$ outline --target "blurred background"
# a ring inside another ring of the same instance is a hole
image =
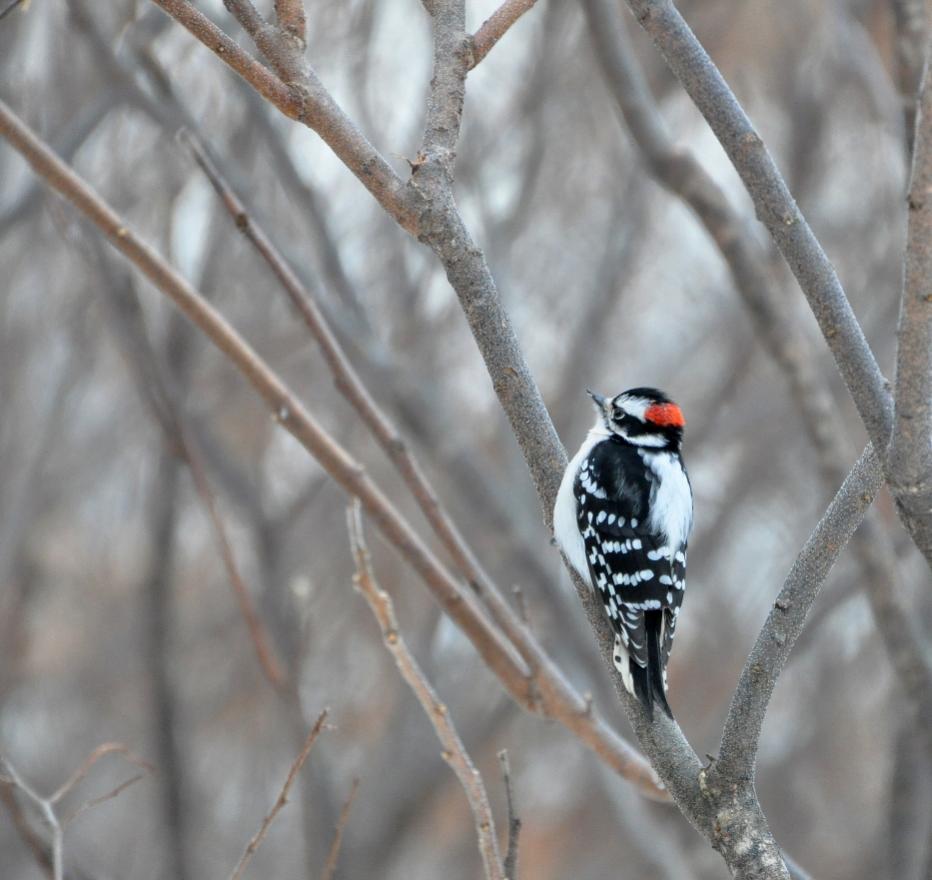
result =
[[[482,874],[471,817],[427,720],[385,652],[369,608],[353,589],[342,493],[273,419],[231,366],[59,198],[50,196],[11,149],[0,146],[0,749],[39,791],[52,792],[98,743],[119,740],[159,771],[79,818],[64,832],[67,873],[78,878],[202,878],[227,876],[274,800],[313,720],[328,705],[331,721],[250,870],[253,877],[318,877],[354,777],[361,782],[345,831],[337,877],[474,879]],[[316,295],[375,397],[399,425],[487,569],[504,590],[520,585],[535,632],[580,691],[588,691],[621,732],[631,735],[557,552],[549,543],[530,480],[455,298],[434,256],[397,227],[313,133],[283,118],[150,2],[46,0],[21,7],[0,22],[0,95],[226,315],[428,536],[407,493],[333,383],[316,348],[265,267],[234,226],[175,133],[187,126],[203,139],[244,201]],[[832,495],[782,373],[764,350],[718,250],[691,212],[653,181],[621,122],[578,4],[540,0],[469,77],[457,192],[468,224],[487,257],[565,445],[575,450],[591,420],[586,385],[611,394],[640,383],[666,388],[688,415],[685,453],[697,502],[687,597],[670,670],[672,707],[698,754],[714,753],[736,678],[784,576]],[[894,81],[893,17],[885,0],[692,0],[679,4],[753,118],[838,271],[886,376],[892,376],[905,220],[906,158],[901,100]],[[832,573],[776,691],[761,741],[758,793],[779,842],[816,877],[919,879],[930,822],[928,770],[913,736],[910,710],[885,653],[864,594],[865,568],[849,550]],[[404,636],[439,692],[485,779],[501,828],[506,814],[496,751],[509,749],[520,816],[522,878],[726,878],[725,865],[674,808],[648,802],[564,730],[518,709],[409,569],[369,530],[377,577],[394,598]],[[309,58],[325,85],[404,178],[419,146],[431,60],[429,20],[417,0],[308,3]],[[277,693],[261,673],[201,496],[159,427],[166,398],[179,408],[198,448],[237,562],[289,682]],[[626,12],[629,33],[675,142],[690,148],[750,223],[754,210],[713,137]],[[784,310],[812,342],[816,371],[840,413],[846,469],[867,439],[799,291],[761,226],[753,224]],[[870,516],[894,558],[884,578],[914,619],[930,631],[929,573],[882,494]],[[43,877],[5,790],[0,815],[0,878]],[[70,801],[106,792],[129,773],[116,757],[103,760]],[[218,0],[197,5],[248,46]],[[497,3],[470,0],[468,26],[473,32]]]

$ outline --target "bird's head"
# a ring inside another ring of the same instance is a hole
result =
[[[596,430],[604,432],[632,445],[648,449],[678,451],[682,440],[685,419],[679,407],[662,392],[653,388],[640,387],[628,390],[612,398],[607,398],[589,390],[597,413]]]

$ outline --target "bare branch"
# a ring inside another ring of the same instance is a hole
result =
[[[126,746],[118,743],[104,743],[95,749],[60,788],[49,797],[42,797],[25,781],[7,758],[0,753],[0,786],[5,785],[20,792],[35,808],[50,837],[50,858],[48,862],[53,880],[63,880],[63,835],[65,826],[85,810],[116,797],[131,785],[153,771],[151,765],[132,754]],[[99,759],[109,754],[118,754],[145,771],[125,781],[108,793],[85,802],[65,820],[60,819],[56,810],[57,804],[79,783],[83,780]],[[42,842],[34,835],[23,817],[17,818],[16,803],[13,806],[14,817],[21,828],[21,833],[41,864],[46,865],[45,852]]]
[[[501,766],[505,789],[508,819],[508,839],[504,867],[505,880],[517,880],[518,846],[522,822],[515,809],[512,785],[510,764],[507,750],[501,750],[498,755]]]
[[[554,667],[551,675],[534,677],[513,646],[491,625],[475,599],[452,577],[357,462],[322,429],[294,395],[226,321],[169,264],[132,233],[120,218],[76,175],[62,162],[0,101],[0,131],[50,185],[67,198],[101,230],[111,243],[165,294],[225,354],[261,396],[277,419],[345,491],[359,500],[385,536],[426,583],[451,618],[470,639],[484,661],[511,694],[524,708],[537,713],[546,705],[547,714],[571,730],[619,774],[631,780],[647,795],[664,801],[667,797],[650,765],[596,714],[588,711],[585,703]],[[601,609],[591,602],[592,612],[601,621]],[[555,453],[566,459],[557,440]],[[606,628],[602,633],[607,645],[609,638]],[[558,478],[552,485],[555,494]]]
[[[465,748],[450,717],[448,709],[440,700],[407,647],[400,633],[390,597],[377,585],[372,571],[369,553],[365,543],[360,507],[357,501],[347,511],[348,532],[356,567],[354,583],[369,605],[379,624],[385,645],[392,656],[401,675],[414,693],[431,723],[443,748],[442,756],[456,775],[464,791],[474,818],[480,851],[487,880],[504,880],[492,813],[482,779]]]
[[[360,782],[359,778],[354,778],[349,795],[343,805],[336,825],[334,837],[330,847],[324,869],[321,875],[321,880],[333,880],[341,848],[343,834],[345,829]]]
[[[102,744],[93,750],[67,781],[55,792],[48,799],[51,804],[55,805],[60,801],[79,783],[84,779],[92,768],[102,757],[112,754],[116,754],[121,756],[130,763],[142,769],[147,773],[154,773],[155,769],[151,764],[136,756],[123,744],[114,742]]]
[[[804,292],[875,447],[885,450],[892,421],[892,401],[884,378],[852,310],[835,271],[789,191],[771,155],[722,76],[671,0],[626,0],[643,28],[648,32],[671,69],[708,122],[741,177],[755,205],[758,218],[765,224]]]
[[[693,209],[722,254],[753,321],[758,337],[785,375],[807,431],[817,451],[823,480],[833,489],[845,479],[844,463],[850,455],[845,439],[848,432],[818,371],[816,357],[807,336],[784,305],[767,266],[767,257],[757,240],[720,188],[689,151],[676,146],[653,99],[629,42],[619,6],[610,0],[584,0],[591,34],[611,89],[639,151],[656,179]],[[894,567],[877,564],[880,553],[893,562],[889,536],[869,518],[855,537],[855,552],[863,569],[871,605],[893,665],[912,702],[923,716],[929,715],[930,692],[925,683],[930,680],[921,648],[895,599]]]
[[[53,880],[52,849],[34,830],[28,820],[22,807],[14,794],[15,787],[8,783],[0,782],[0,798],[7,810],[20,837],[32,854],[35,861],[45,876]]]
[[[338,389],[358,413],[386,454],[396,467],[434,531],[460,571],[483,602],[495,622],[530,668],[532,697],[522,705],[527,709],[560,721],[598,751],[619,773],[634,780],[650,797],[666,799],[665,793],[649,778],[643,778],[644,765],[627,757],[620,761],[616,747],[605,749],[604,737],[608,729],[597,715],[585,709],[583,702],[533,636],[520,609],[518,614],[509,606],[464,539],[401,434],[380,408],[360,379],[313,298],[262,229],[248,213],[245,207],[196,140],[188,136],[184,138],[240,231],[255,247],[279,280],[319,346]]]
[[[307,736],[299,754],[291,766],[279,795],[271,810],[263,820],[258,831],[249,842],[243,855],[230,875],[230,880],[239,880],[267,834],[270,827],[276,816],[287,803],[290,790],[296,778],[307,759],[313,746],[323,729],[329,710],[325,708],[320,714]]]
[[[932,566],[932,78],[926,68],[921,89],[912,174],[908,197],[909,215],[904,280],[898,330],[895,419],[889,462],[889,476],[892,491],[907,520],[913,524],[912,537]]]
[[[752,649],[736,689],[723,731],[719,761],[712,767],[715,777],[722,780],[751,782],[762,722],[776,681],[805,622],[805,618],[825,578],[842,550],[857,528],[883,482],[883,476],[879,461],[872,448],[868,447],[861,456],[797,558]]]
[[[520,623],[468,545],[400,432],[376,402],[360,378],[311,293],[303,284],[264,231],[256,222],[205,151],[190,133],[184,133],[182,137],[198,164],[207,176],[238,229],[255,248],[271,269],[317,343],[334,380],[335,386],[356,411],[405,482],[424,515],[459,570],[488,608],[496,623],[530,665],[540,665],[539,648],[531,643],[530,633]]]
[[[0,783],[5,783],[22,793],[24,797],[32,803],[37,811],[51,838],[51,863],[53,880],[63,880],[63,829],[55,811],[54,806],[50,800],[42,797],[25,782],[5,756],[0,755]]]
[[[434,59],[424,132],[416,169],[420,177],[439,175],[444,187],[452,184],[456,147],[461,129],[466,77],[469,69],[469,46],[465,29],[465,3],[461,0],[433,0],[432,12]]]
[[[115,798],[125,790],[135,783],[145,778],[146,774],[140,773],[129,778],[124,781],[105,794],[87,800],[63,819],[62,824],[66,826],[72,822],[87,810],[107,801]]]
[[[200,453],[190,434],[179,420],[177,424],[183,444],[183,455],[192,475],[197,492],[208,515],[221,558],[242,616],[245,622],[260,666],[269,683],[279,691],[287,685],[287,677],[271,645],[271,639],[259,615],[246,583],[241,575],[223,519],[217,506],[216,499],[209,483]]]
[[[504,0],[500,7],[484,22],[471,38],[472,48],[472,57],[469,64],[470,70],[478,65],[518,19],[533,7],[537,0]]]
[[[301,122],[317,132],[333,151],[360,180],[390,215],[405,229],[417,235],[417,209],[411,203],[403,182],[339,107],[310,68],[306,69],[306,81],[299,85],[284,82],[244,50],[186,0],[152,0],[226,63],[285,115]]]

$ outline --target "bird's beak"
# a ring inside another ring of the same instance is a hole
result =
[[[590,389],[586,389],[588,393],[595,403],[599,408],[603,408],[606,402],[606,398],[598,393],[594,392]]]

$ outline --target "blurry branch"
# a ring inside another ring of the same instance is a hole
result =
[[[238,229],[255,248],[276,277],[317,344],[334,379],[334,385],[352,406],[401,476],[431,527],[459,570],[486,605],[498,625],[528,663],[532,663],[529,637],[475,556],[446,510],[405,440],[376,402],[357,374],[316,302],[261,227],[250,217],[244,206],[195,138],[186,132],[182,138],[207,176]]]
[[[75,108],[71,118],[56,130],[50,139],[57,153],[70,162],[76,153],[112,110],[120,106],[123,96],[121,88],[109,88],[99,90]],[[43,189],[38,181],[30,179],[15,197],[8,201],[0,219],[0,236],[4,235],[17,224],[27,219],[32,211],[38,206]]]
[[[501,766],[506,796],[508,823],[508,837],[504,868],[505,880],[517,880],[518,846],[522,822],[515,809],[512,784],[510,763],[507,750],[501,750],[498,755]]]
[[[723,784],[752,783],[756,756],[763,719],[777,679],[804,624],[808,611],[839,554],[854,532],[883,482],[882,468],[871,446],[867,446],[794,563],[750,654],[736,689],[723,731],[719,760],[713,765],[708,777]]]
[[[705,228],[726,263],[734,283],[750,313],[759,338],[786,375],[808,431],[820,450],[832,442],[834,417],[830,396],[819,382],[808,340],[796,325],[767,268],[768,256],[746,221],[730,203],[727,196],[690,151],[676,145],[653,98],[629,40],[620,5],[612,0],[583,0],[589,29],[606,80],[640,155],[657,182],[688,205]]]
[[[11,0],[0,12],[0,21],[8,15],[22,3],[25,1],[23,0]]]
[[[510,642],[506,641],[471,594],[445,568],[359,464],[319,426],[292,392],[232,327],[198,292],[152,249],[136,237],[101,199],[0,102],[0,132],[50,185],[67,198],[100,229],[110,242],[189,318],[239,370],[261,396],[278,420],[348,494],[359,499],[382,533],[426,583],[443,608],[473,644],[484,661],[522,708],[560,721],[621,775],[635,783],[646,795],[662,800],[667,798],[648,763],[604,722],[569,685],[549,660],[538,669],[530,669]],[[591,602],[593,615],[602,611]]]
[[[920,96],[911,182],[907,199],[909,210],[905,269],[898,332],[894,431],[891,444],[888,475],[893,493],[908,522],[912,523],[911,534],[932,566],[932,79],[926,67]]]
[[[402,677],[414,693],[431,723],[443,748],[442,756],[457,776],[465,794],[474,818],[480,851],[487,880],[503,880],[502,867],[492,813],[483,781],[465,748],[455,728],[446,705],[442,703],[407,647],[400,633],[390,597],[375,581],[368,549],[365,542],[360,506],[357,500],[347,510],[347,520],[350,543],[356,567],[354,584],[369,605],[379,624],[385,644]]]
[[[128,364],[141,400],[161,429],[166,450],[184,462],[190,472],[197,496],[205,511],[229,582],[246,626],[260,667],[269,683],[278,691],[286,685],[286,677],[271,645],[272,641],[256,609],[248,588],[240,572],[224,522],[208,479],[201,451],[194,438],[194,433],[186,423],[175,387],[171,386],[160,365],[140,320],[138,302],[129,289],[120,293],[116,288],[117,280],[112,278],[112,283],[102,287],[121,349]],[[179,369],[179,356],[168,358],[172,369]],[[164,547],[155,552],[163,555]]]
[[[260,667],[269,682],[275,689],[280,690],[286,686],[286,676],[271,646],[271,640],[254,604],[248,588],[239,570],[226,529],[218,508],[215,496],[209,484],[201,456],[190,435],[181,422],[176,421],[178,432],[176,437],[180,442],[180,452],[191,473],[197,493],[208,515],[226,573],[233,590],[242,616],[249,632]]]
[[[458,297],[484,359],[495,390],[523,452],[539,495],[545,522],[550,525],[554,498],[567,460],[481,251],[476,247],[456,207],[452,189],[457,141],[461,123],[468,54],[462,0],[436,0],[428,5],[433,19],[434,65],[422,143],[407,191],[410,204],[418,206],[416,233],[437,254]],[[763,863],[779,867],[779,876],[786,876],[781,859],[751,786],[737,786],[712,798],[699,785],[701,765],[676,724],[661,716],[652,725],[615,677],[616,687],[641,740],[684,813],[718,848],[734,873],[751,875]],[[837,311],[827,310],[835,332],[847,343],[852,336],[866,358],[853,358],[855,378],[866,372],[868,380],[876,379],[876,389],[868,383],[867,391],[882,389],[881,376],[866,345],[844,299],[829,299]],[[579,579],[575,587],[606,655],[612,639],[603,613]],[[236,3],[241,23],[261,43],[266,33],[258,16],[249,4]],[[183,10],[174,10],[176,17],[192,30],[201,29],[205,38],[216,40],[224,35],[195,21]],[[358,174],[359,153],[335,144],[336,154]],[[406,218],[396,202],[386,199],[383,187],[381,204],[404,225]],[[285,53],[277,69],[284,70],[294,59]],[[176,5],[165,0],[156,0],[164,8]],[[277,61],[259,46],[274,67]],[[370,179],[364,183],[379,197]],[[242,62],[237,69],[253,75]]]
[[[125,746],[119,743],[103,743],[92,751],[85,760],[66,782],[48,798],[50,804],[54,806],[62,800],[85,778],[96,763],[103,757],[113,754],[123,757],[126,761],[145,771],[125,781],[109,793],[87,801],[73,811],[61,823],[65,825],[89,808],[116,796],[131,784],[143,778],[145,774],[156,772],[154,768],[147,762],[137,757]]]
[[[307,736],[301,751],[291,766],[283,786],[276,801],[271,810],[263,820],[258,831],[249,842],[242,856],[230,876],[230,880],[240,880],[246,868],[265,838],[272,823],[277,815],[288,802],[288,796],[291,788],[308,757],[312,748],[323,729],[329,710],[325,708],[320,714]]]
[[[927,47],[928,19],[927,3],[923,0],[892,0],[895,26],[896,79],[903,106],[903,110],[907,155],[911,155],[913,148],[917,107],[917,95],[921,80]]]
[[[771,155],[721,75],[671,0],[626,0],[640,23],[652,38],[670,68],[708,122],[744,183],[755,205],[758,218],[764,223],[801,286],[876,449],[885,450],[892,421],[892,402],[883,377],[832,266],[791,195]]]
[[[692,208],[724,258],[736,288],[746,304],[759,339],[784,374],[806,430],[817,451],[821,473],[826,484],[833,489],[845,479],[844,462],[849,458],[845,425],[818,370],[816,355],[807,337],[786,307],[767,267],[767,255],[750,228],[706,170],[689,151],[676,146],[652,96],[629,41],[620,7],[612,0],[584,0],[592,39],[609,85],[633,139],[655,179]],[[864,573],[869,600],[887,651],[902,686],[921,717],[932,717],[932,670],[924,658],[921,635],[896,602],[895,563],[890,537],[880,525],[869,517],[855,538],[854,548]]]
[[[142,652],[147,679],[148,723],[160,772],[156,792],[158,815],[166,833],[166,859],[169,872],[178,880],[188,880],[189,853],[186,791],[189,781],[178,722],[179,702],[177,691],[173,684],[170,666],[174,604],[172,570],[176,558],[180,509],[180,466],[167,444],[160,443],[156,467],[150,479],[145,525],[149,540],[148,557],[141,581],[141,614]]]
[[[231,9],[246,31],[254,35],[269,63],[292,78],[287,85],[257,61],[185,0],[153,0],[291,119],[298,119],[316,131],[400,226],[431,247],[441,260],[462,306],[486,363],[492,383],[526,458],[542,504],[544,520],[549,526],[553,502],[566,459],[536,384],[524,360],[514,329],[502,303],[481,251],[474,244],[457,210],[451,187],[456,138],[459,131],[468,55],[463,13],[445,3],[437,3],[437,52],[424,141],[409,182],[406,186],[336,104],[293,45],[278,38],[249,2],[230,0]]]
[[[354,778],[350,792],[342,807],[336,824],[334,836],[323,871],[321,875],[321,880],[333,880],[340,853],[343,835],[359,785],[359,778]]]
[[[63,832],[67,824],[87,809],[116,797],[131,785],[153,771],[151,765],[131,753],[129,749],[119,743],[105,743],[96,748],[64,784],[49,797],[43,797],[27,784],[6,757],[0,753],[0,785],[6,785],[19,792],[35,810],[50,837],[51,852],[49,862],[53,880],[63,880]],[[126,760],[145,771],[125,781],[106,794],[87,801],[63,819],[58,815],[57,806],[87,775],[97,761],[109,754],[119,754]],[[40,863],[45,864],[43,843],[34,834],[26,832],[27,824],[21,832]]]
[[[494,622],[528,665],[533,693],[522,705],[530,711],[557,719],[583,737],[604,756],[601,732],[593,736],[600,725],[540,646],[526,625],[507,602],[468,546],[401,434],[379,407],[357,374],[313,298],[267,236],[246,211],[244,206],[194,138],[185,135],[185,141],[220,197],[238,229],[256,249],[274,273],[315,339],[334,378],[334,384],[356,411],[400,474],[438,538],[475,594],[479,596]],[[612,763],[624,775],[630,774],[623,764]],[[652,783],[647,789],[656,797],[659,793]]]
[[[761,221],[765,224],[805,295],[876,450],[885,457],[893,422],[893,403],[886,382],[869,347],[831,263],[795,203],[775,163],[735,96],[671,0],[626,0],[642,26],[649,33],[670,68],[707,121],[744,182]],[[883,462],[901,520],[932,567],[932,528],[927,511],[913,516],[909,496],[923,489],[910,484],[902,489],[891,475],[886,457]]]
[[[504,0],[500,7],[487,19],[471,38],[472,50],[472,58],[470,62],[470,69],[478,65],[517,20],[535,4],[536,0]]]
[[[255,35],[272,56],[268,61],[279,71],[285,70],[289,77],[284,81],[248,53],[186,0],[152,0],[233,69],[288,117],[300,121],[318,133],[334,152],[403,228],[415,233],[417,215],[409,203],[403,182],[339,107],[308,65],[303,62],[300,49],[292,39],[275,39],[280,32],[264,23],[251,4],[230,0],[230,9],[250,35]]]
[[[242,373],[263,399],[279,423],[292,434],[346,492],[362,499],[367,511],[385,535],[422,577],[432,586],[451,616],[472,639],[487,663],[526,700],[527,692],[526,667],[496,631],[489,629],[474,599],[464,592],[363,469],[316,421],[291,391],[226,320],[154,250],[134,235],[106,203],[24,126],[4,104],[0,103],[0,132],[24,155],[36,171],[92,221],[117,249],[184,313]]]

